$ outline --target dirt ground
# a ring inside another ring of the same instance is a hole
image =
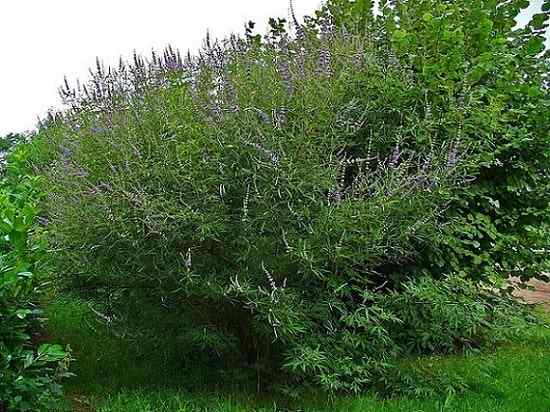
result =
[[[522,289],[518,288],[513,294],[528,303],[539,303],[543,305],[546,309],[550,310],[550,284],[539,280],[532,280],[527,284],[531,287],[527,289]],[[517,283],[519,279],[512,278],[511,280],[512,284]]]

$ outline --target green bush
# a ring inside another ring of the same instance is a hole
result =
[[[136,55],[133,64],[106,71],[99,62],[92,81],[84,89],[74,90],[67,85],[60,91],[71,109],[45,120],[34,146],[33,167],[45,177],[48,198],[44,202],[53,250],[51,256],[61,285],[103,304],[106,318],[122,320],[154,306],[173,316],[183,351],[194,357],[198,352],[222,366],[247,364],[263,381],[277,375],[290,381],[313,381],[330,390],[360,390],[388,372],[396,355],[406,350],[450,351],[486,343],[496,320],[479,286],[465,281],[446,284],[418,278],[443,279],[445,274],[466,271],[467,277],[493,282],[493,263],[506,273],[510,268],[495,257],[514,239],[504,230],[513,223],[478,211],[475,200],[485,196],[491,207],[505,210],[524,207],[518,200],[511,209],[504,209],[504,201],[479,194],[485,172],[518,153],[510,141],[524,126],[529,137],[524,160],[535,182],[543,182],[548,153],[542,149],[544,119],[532,119],[510,132],[509,126],[522,119],[496,86],[492,89],[477,78],[491,54],[488,50],[477,66],[454,45],[454,36],[440,34],[438,24],[412,33],[415,43],[400,32],[409,22],[403,8],[385,10],[387,17],[352,32],[339,24],[340,15],[333,6],[331,18],[324,9],[302,26],[296,23],[295,37],[273,20],[271,32],[263,40],[249,29],[245,38],[228,38],[224,43],[207,40],[199,57],[182,58],[170,48],[147,61]],[[547,222],[546,195],[539,187],[524,198],[537,222]],[[522,251],[509,258],[518,266],[518,256],[533,250],[545,228],[530,231],[530,238],[516,233]],[[521,94],[523,78],[508,70],[508,78],[494,84]],[[539,82],[533,103],[543,111],[548,91]],[[445,11],[454,10],[447,2],[434,2],[444,24],[454,24]],[[532,83],[540,81],[542,66],[533,59],[520,58],[531,65]],[[458,307],[442,309],[453,293],[462,287]],[[495,40],[498,54],[521,46]],[[512,145],[504,157],[495,157],[495,144]],[[396,325],[409,324],[419,331],[402,334]],[[441,66],[421,66],[441,54]],[[481,235],[472,232],[479,222],[487,223]],[[416,60],[413,51],[431,48]],[[403,22],[398,28],[391,23],[397,15]],[[441,37],[441,45],[422,35]],[[447,337],[443,325],[453,323]],[[419,297],[431,305],[416,305]],[[481,259],[491,270],[474,263]]]
[[[179,323],[186,348],[195,348],[269,372],[273,362],[291,371],[314,368],[314,375],[325,375],[323,385],[334,389],[343,388],[345,379],[357,391],[374,369],[383,369],[389,340],[384,330],[370,327],[392,315],[367,306],[364,294],[386,282],[397,289],[405,278],[392,277],[391,268],[412,259],[422,245],[437,243],[444,223],[438,218],[461,173],[452,142],[424,147],[416,145],[410,134],[430,140],[431,132],[422,127],[424,114],[414,117],[406,113],[407,101],[415,100],[414,82],[381,51],[357,48],[368,47],[365,38],[336,34],[327,24],[321,36],[310,35],[296,42],[286,38],[276,43],[258,45],[250,40],[239,40],[221,52],[213,46],[204,53],[213,60],[190,62],[196,72],[191,78],[188,71],[168,73],[161,86],[146,88],[124,100],[122,95],[110,101],[118,110],[99,115],[90,109],[97,103],[83,103],[81,107],[42,130],[42,135],[59,154],[44,170],[50,194],[46,202],[55,264],[71,289],[102,299],[108,311],[119,310],[133,300],[140,306],[162,305],[181,314]],[[340,357],[345,378],[316,366],[320,347],[331,347]],[[224,67],[218,69],[216,53],[224,53]]]
[[[37,341],[42,312],[37,306],[39,297],[45,286],[35,276],[45,252],[45,246],[43,237],[36,228],[37,202],[36,177],[18,176],[16,173],[18,165],[9,163],[7,175],[0,182],[0,373],[0,410],[9,412],[47,410],[54,407],[61,394],[60,379],[68,375],[67,370],[69,354],[59,346],[45,343],[38,345]],[[13,155],[15,162],[24,149]]]

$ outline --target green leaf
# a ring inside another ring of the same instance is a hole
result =
[[[20,309],[16,311],[16,315],[18,318],[23,319],[27,317],[27,315],[31,314],[32,312],[31,310],[27,309]]]
[[[527,43],[525,47],[525,50],[528,55],[535,55],[543,51],[544,51],[545,46],[544,45],[544,37],[540,36],[533,36]]]
[[[33,364],[34,360],[34,356],[32,352],[28,351],[30,352],[27,352],[25,357],[24,360],[24,364],[23,366],[25,369],[29,367]]]
[[[546,13],[537,13],[539,14],[534,14],[529,24],[530,25],[534,28],[537,29],[543,28],[543,27],[545,23],[548,19],[548,14]]]
[[[529,97],[533,98],[536,97],[537,97],[542,94],[542,93],[539,87],[537,86],[531,86],[533,87],[529,87],[528,92]]]
[[[61,360],[67,356],[67,352],[58,344],[44,344],[39,346],[37,356],[39,358],[43,361],[51,362],[53,361],[57,361]]]
[[[21,272],[17,273],[17,276],[20,278],[26,278],[28,279],[33,277],[33,276],[32,272],[26,271]]]

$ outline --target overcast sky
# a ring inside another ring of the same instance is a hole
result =
[[[168,43],[183,50],[197,50],[208,29],[214,37],[223,37],[232,32],[242,33],[244,22],[250,20],[257,22],[261,31],[270,16],[288,17],[288,0],[74,0],[0,0],[0,135],[10,132],[34,129],[37,116],[44,116],[50,107],[60,107],[57,90],[65,75],[71,80],[78,78],[86,80],[88,68],[94,65],[97,55],[108,65],[116,63],[121,55],[127,58],[135,48],[141,54],[148,54],[152,48],[162,50]],[[298,15],[309,14],[320,5],[321,0],[295,0],[295,8]],[[543,0],[534,0],[529,13],[539,11]]]

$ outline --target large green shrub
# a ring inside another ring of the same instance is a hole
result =
[[[37,188],[37,178],[23,175],[22,171],[26,148],[21,148],[11,154],[0,184],[0,410],[9,412],[30,411],[44,411],[55,407],[61,394],[60,379],[68,375],[66,370],[69,358],[68,353],[59,346],[45,343],[37,345],[37,335],[40,331],[42,313],[37,305],[40,296],[44,289],[43,280],[39,281],[36,276],[46,249],[44,239],[36,225],[38,195]]]
[[[35,146],[34,167],[45,176],[48,198],[44,204],[50,226],[52,260],[61,278],[58,283],[104,304],[106,320],[120,319],[154,305],[178,316],[172,327],[180,330],[182,349],[249,365],[263,376],[282,369],[290,379],[315,381],[332,390],[359,390],[386,373],[394,356],[406,349],[449,351],[485,343],[492,334],[493,311],[474,284],[467,282],[464,301],[476,303],[480,309],[470,315],[463,305],[457,311],[426,308],[417,311],[425,319],[418,334],[396,334],[401,323],[417,326],[409,310],[416,311],[408,297],[432,295],[437,305],[453,292],[443,284],[410,283],[422,276],[444,279],[444,273],[461,272],[487,281],[489,274],[464,258],[483,259],[491,239],[469,237],[473,226],[484,219],[474,207],[463,213],[482,185],[468,193],[471,179],[502,159],[493,157],[494,136],[504,130],[502,103],[468,77],[456,88],[438,72],[421,71],[390,22],[402,6],[398,6],[386,18],[355,32],[341,26],[336,8],[332,20],[324,9],[289,36],[278,22],[272,21],[272,31],[263,40],[248,30],[246,38],[206,43],[199,57],[183,59],[171,49],[147,62],[136,55],[134,63],[106,71],[99,63],[93,79],[83,90],[61,89],[70,111],[50,116],[41,127]],[[525,155],[536,176],[548,155],[540,146]],[[532,144],[538,146],[545,136],[533,121]],[[450,339],[444,337],[444,321],[457,321]],[[482,254],[470,256],[461,244],[481,248]],[[519,236],[522,249],[534,246]],[[536,210],[537,218],[545,220],[544,209]],[[497,207],[500,199],[485,199]],[[546,96],[546,90],[539,85],[539,96]],[[476,222],[465,224],[470,215]]]

